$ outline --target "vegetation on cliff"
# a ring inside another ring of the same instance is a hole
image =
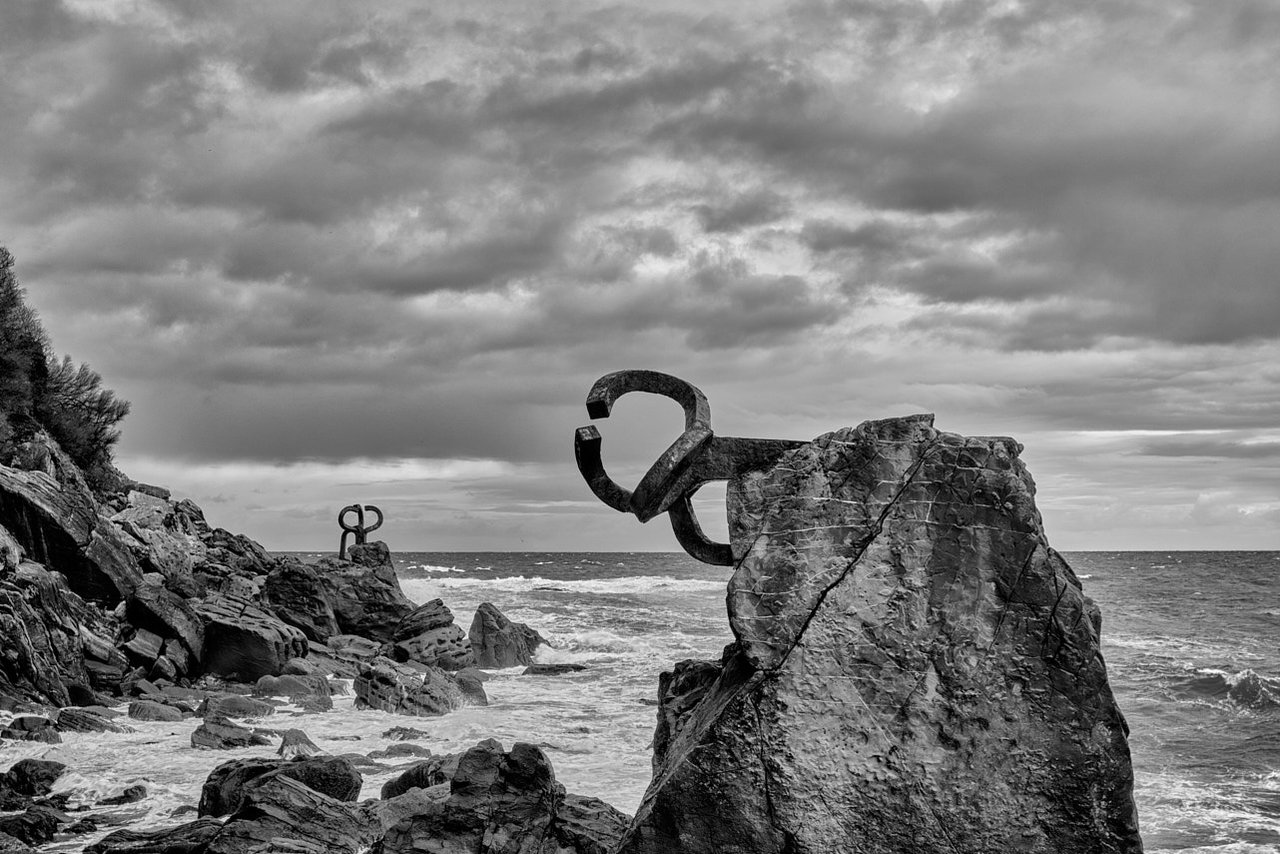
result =
[[[101,490],[110,487],[116,477],[112,464],[112,450],[120,435],[118,425],[129,411],[129,404],[102,386],[102,377],[86,364],[75,365],[70,356],[57,357],[36,312],[25,301],[25,293],[14,272],[14,258],[8,250],[0,246],[0,463],[19,463],[22,443],[42,429],[51,435],[85,474],[91,486]]]

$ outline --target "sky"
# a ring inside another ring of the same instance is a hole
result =
[[[58,350],[90,363],[132,407],[116,457],[125,473],[201,503],[212,524],[247,533],[273,549],[336,549],[336,510],[352,502],[379,504],[392,550],[676,550],[665,520],[641,524],[598,503],[577,474],[571,444],[591,382],[608,371],[641,367],[679,375],[707,393],[717,434],[805,440],[864,420],[932,411],[941,430],[1019,439],[1051,544],[1060,549],[1280,549],[1280,3],[1243,0],[829,2],[545,0],[541,2],[5,0],[0,18],[0,238]],[[639,393],[623,398],[600,428],[609,473],[632,485],[683,427],[677,404]],[[723,501],[707,486],[697,504],[706,529],[724,536]]]

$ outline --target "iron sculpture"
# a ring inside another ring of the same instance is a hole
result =
[[[383,514],[378,506],[353,504],[345,507],[338,513],[338,522],[343,531],[341,537],[338,555],[339,559],[345,559],[347,551],[347,540],[349,535],[355,534],[355,545],[365,544],[367,540],[367,535],[382,526],[383,520]],[[377,522],[371,526],[366,527],[364,514],[366,510],[371,512],[377,516]],[[355,512],[357,519],[355,525],[350,525],[345,521],[347,514]]]

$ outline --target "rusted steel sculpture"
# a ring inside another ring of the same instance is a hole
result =
[[[575,452],[578,467],[595,496],[617,511],[632,513],[643,523],[666,511],[678,542],[690,555],[708,564],[733,565],[742,558],[749,543],[720,544],[707,539],[694,514],[690,499],[703,484],[715,481],[731,481],[773,465],[783,453],[806,443],[798,441],[715,436],[711,428],[709,402],[698,388],[679,378],[659,372],[643,370],[625,370],[603,376],[592,386],[585,403],[591,419],[608,418],[615,401],[625,394],[638,391],[665,396],[680,404],[685,413],[685,430],[649,469],[633,492],[617,485],[605,472],[601,458],[601,435],[593,425],[576,429]]]
[[[383,514],[379,507],[372,505],[365,505],[353,504],[343,508],[338,515],[338,522],[343,531],[341,537],[338,558],[345,558],[347,550],[347,540],[349,535],[355,534],[355,545],[367,543],[367,535],[381,526],[383,522]],[[364,514],[366,510],[371,512],[377,516],[377,522],[371,526],[366,527]],[[353,526],[349,524],[344,520],[349,513],[355,513],[357,521]]]

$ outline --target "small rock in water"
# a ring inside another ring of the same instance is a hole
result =
[[[231,695],[219,697],[208,697],[196,712],[207,719],[217,717],[230,717],[251,718],[264,717],[274,714],[275,708],[271,703],[239,695]]]
[[[586,670],[586,666],[578,663],[534,663],[525,669],[521,675],[558,675]]]
[[[309,738],[305,732],[299,729],[289,729],[284,732],[282,742],[277,752],[279,756],[290,759],[295,757],[315,755],[323,751]]]
[[[21,716],[13,719],[4,730],[0,732],[0,738],[5,738],[22,741],[38,741],[55,744],[63,742],[52,721],[47,718],[38,716]]]
[[[383,759],[409,756],[424,757],[429,757],[433,755],[431,750],[416,744],[408,743],[399,743],[382,750],[373,751],[368,754],[370,759]]]
[[[178,708],[148,700],[138,700],[131,703],[128,708],[128,716],[133,719],[145,721],[163,721],[174,722],[183,720],[183,714]]]
[[[144,785],[138,784],[126,788],[122,794],[117,796],[106,798],[99,801],[99,805],[106,806],[115,806],[137,802],[143,799],[147,796],[148,792]]]
[[[415,728],[398,726],[390,729],[382,733],[383,738],[395,740],[412,740],[421,739],[429,737],[429,733]]]
[[[192,746],[214,749],[230,749],[255,745],[265,745],[270,743],[268,739],[252,730],[232,723],[225,718],[216,717],[207,719],[193,732],[191,738]]]

